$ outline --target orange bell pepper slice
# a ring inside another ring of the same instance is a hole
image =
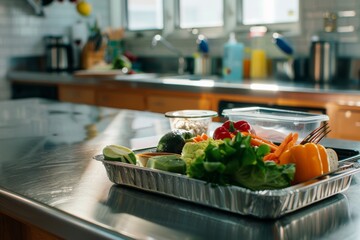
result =
[[[325,149],[322,145],[312,143],[308,143],[304,145],[296,145],[282,153],[280,157],[280,164],[295,163],[296,167],[295,175],[293,183],[295,184],[297,183],[304,182],[313,178],[321,175],[329,171],[329,166]]]

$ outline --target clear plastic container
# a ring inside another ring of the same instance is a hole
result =
[[[322,122],[330,120],[328,116],[324,114],[316,114],[298,111],[284,110],[272,108],[256,107],[247,107],[245,108],[236,108],[223,110],[222,115],[223,115],[230,120],[235,121],[244,120],[250,123],[257,135],[274,142],[281,142],[288,134],[297,132],[299,135],[298,143],[307,135],[316,128],[319,127]]]
[[[196,135],[201,135],[202,133],[209,134],[209,127],[212,122],[212,118],[218,116],[217,112],[213,111],[205,110],[180,110],[178,111],[174,111],[165,113],[165,117],[169,118],[171,129],[174,130],[181,129],[191,131]]]

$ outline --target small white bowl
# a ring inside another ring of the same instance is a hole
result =
[[[208,134],[209,128],[212,121],[212,118],[218,116],[217,112],[208,110],[181,110],[177,111],[173,111],[165,113],[165,117],[169,118],[171,129],[174,130],[182,129],[185,130],[192,131],[194,135]]]

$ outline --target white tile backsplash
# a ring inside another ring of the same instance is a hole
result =
[[[101,26],[105,27],[110,25],[109,12],[110,0],[86,0],[93,5],[93,15],[88,18],[80,16],[76,10],[76,5],[66,0],[62,2],[55,1],[44,8],[45,17],[36,16],[32,8],[26,0],[0,0],[0,96],[0,100],[10,97],[10,92],[8,88],[8,84],[1,84],[2,82],[6,81],[5,77],[8,59],[12,57],[23,56],[41,55],[44,53],[43,36],[54,34],[62,34],[69,35],[71,26],[79,20],[93,23],[96,16],[100,17]]]

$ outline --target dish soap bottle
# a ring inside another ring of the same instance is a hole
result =
[[[235,35],[236,34],[232,32],[230,35],[228,42],[224,45],[223,66],[223,79],[230,82],[241,82],[243,78],[243,63],[244,45],[241,43],[237,42]]]

